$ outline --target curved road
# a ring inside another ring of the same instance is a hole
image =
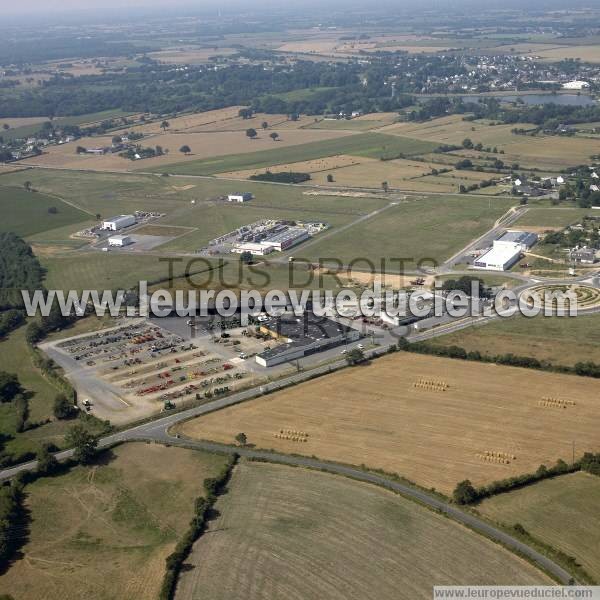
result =
[[[323,374],[343,365],[346,361],[339,361],[330,365],[323,366],[308,372],[301,372],[282,380],[264,385],[258,389],[250,389],[225,398],[212,401],[203,405],[166,416],[105,437],[100,440],[99,447],[105,448],[121,442],[142,441],[150,441],[204,450],[231,453],[236,452],[245,457],[262,459],[268,461],[288,465],[312,468],[374,484],[399,493],[432,509],[440,512],[481,534],[524,556],[562,583],[567,584],[572,578],[571,574],[551,560],[512,536],[469,513],[424,491],[381,476],[348,466],[306,457],[294,456],[244,448],[238,448],[220,444],[179,438],[171,435],[168,430],[175,424],[191,418],[207,414],[252,398],[263,393],[273,391],[292,383],[296,383],[311,378],[316,374]],[[12,477],[20,472],[34,469],[37,464],[36,460],[0,471],[0,480]],[[66,450],[55,454],[60,461],[72,457],[73,450]],[[371,351],[366,354],[373,357],[377,351]]]
[[[445,515],[509,549],[522,555],[564,584],[568,584],[573,579],[569,573],[550,559],[508,534],[473,515],[426,492],[380,475],[344,465],[319,460],[307,457],[293,456],[271,452],[229,446],[215,443],[176,438],[164,431],[163,435],[151,437],[152,441],[213,452],[236,453],[244,457],[263,460],[274,463],[316,469],[336,475],[340,475],[386,488],[424,505]]]

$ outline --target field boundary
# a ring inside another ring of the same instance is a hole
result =
[[[370,483],[399,494],[459,523],[471,530],[500,545],[531,563],[553,579],[566,585],[571,584],[574,580],[573,576],[561,566],[545,555],[503,530],[498,528],[472,513],[464,511],[449,503],[439,499],[431,494],[381,475],[355,467],[313,458],[290,455],[221,444],[167,436],[166,439],[145,438],[149,441],[193,449],[222,453],[235,454],[250,460],[268,462],[289,466],[307,468],[345,477],[366,483]]]

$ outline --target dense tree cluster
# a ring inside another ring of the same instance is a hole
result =
[[[250,179],[260,181],[297,184],[310,180],[312,176],[308,173],[294,172],[273,172],[267,171],[267,172],[250,176]]]
[[[24,499],[23,486],[21,482],[17,480],[9,484],[5,484],[0,487],[0,571],[4,572],[8,563],[23,540],[24,532],[22,528],[22,523],[24,515],[24,508],[23,503]]]

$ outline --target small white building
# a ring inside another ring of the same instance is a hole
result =
[[[248,201],[252,199],[252,194],[248,192],[243,192],[245,193],[237,193],[229,194],[228,197],[228,201],[231,202],[235,202],[242,203]]]
[[[129,245],[133,243],[133,241],[130,236],[122,235],[115,236],[111,236],[108,241],[109,247],[124,247]]]
[[[565,180],[564,179],[562,176],[558,176],[556,179],[556,183],[560,185],[564,184]]]
[[[124,228],[136,224],[136,219],[134,215],[119,215],[114,217],[107,220],[103,221],[102,229],[113,231],[117,231]]]
[[[590,86],[589,82],[576,80],[574,81],[567,82],[562,85],[562,89],[571,90],[581,90],[588,89]]]

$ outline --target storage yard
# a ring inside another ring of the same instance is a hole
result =
[[[141,320],[136,323],[101,331],[92,335],[77,336],[51,345],[45,350],[62,365],[78,390],[80,406],[100,418],[109,419],[116,424],[130,421],[176,407],[182,402],[215,398],[256,382],[256,378],[244,368],[245,361],[233,354],[230,361],[220,353],[211,351],[204,342],[194,343],[153,323]]]
[[[433,487],[450,494],[458,482],[468,478],[477,486],[499,479],[535,471],[541,464],[552,465],[560,458],[571,462],[573,440],[577,440],[577,453],[600,451],[597,426],[600,409],[597,402],[597,381],[588,378],[403,353],[376,360],[371,366],[347,370],[190,421],[177,427],[177,431],[190,437],[231,443],[238,432],[243,430],[250,444],[283,452],[294,452],[345,463],[360,464],[400,474],[427,488]],[[291,430],[308,434],[303,443],[297,435],[277,437],[282,430]],[[549,395],[562,401],[572,401],[564,408],[542,400]]]

